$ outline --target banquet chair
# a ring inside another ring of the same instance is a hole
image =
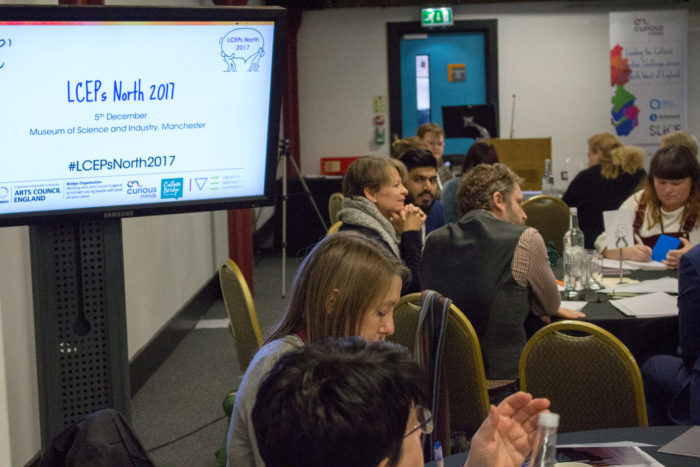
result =
[[[523,202],[522,207],[527,216],[526,225],[536,228],[544,239],[545,245],[549,245],[550,240],[554,244],[560,256],[563,254],[563,237],[569,226],[569,208],[566,203],[557,197],[548,195],[537,195]]]
[[[487,415],[490,406],[481,351],[477,335],[469,321],[453,303],[448,310],[442,363],[446,379],[449,397],[450,432],[455,433],[464,433],[469,438],[476,432]],[[422,293],[413,293],[401,297],[394,310],[394,321],[395,333],[387,339],[405,346],[415,355],[415,341],[421,306]]]
[[[331,225],[336,223],[339,219],[337,217],[337,212],[341,209],[344,198],[343,194],[339,192],[335,192],[330,196],[328,204],[329,217]]]
[[[251,293],[246,281],[240,269],[233,260],[229,259],[219,268],[219,278],[223,299],[229,320],[241,372],[245,373],[253,357],[262,344],[262,336]],[[223,409],[229,423],[238,389],[234,389],[226,395],[222,403]],[[220,448],[215,454],[217,467],[226,465],[226,453],[227,429]]]
[[[550,410],[560,414],[559,432],[570,432],[622,427],[644,427],[648,425],[644,392],[640,370],[631,353],[615,336],[594,324],[578,321],[564,320],[546,326],[533,335],[524,347],[520,361],[519,370],[521,390],[531,393],[535,397],[547,397],[551,403]]]
[[[229,319],[241,372],[244,373],[257,350],[262,346],[262,336],[251,293],[242,273],[233,260],[229,259],[220,267],[219,276],[221,289],[225,306]]]

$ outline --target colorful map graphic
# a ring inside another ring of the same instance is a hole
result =
[[[612,119],[612,123],[616,128],[616,132],[618,136],[628,136],[638,124],[638,119],[639,109],[634,104],[636,96],[625,89],[624,85],[629,81],[629,77],[631,70],[628,64],[628,60],[622,57],[622,52],[623,48],[618,44],[610,51],[611,75],[611,86],[615,86],[615,93],[611,100],[613,107],[611,110]]]

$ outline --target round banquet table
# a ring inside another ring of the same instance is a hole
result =
[[[659,354],[675,354],[679,342],[678,319],[677,315],[653,318],[639,318],[625,315],[611,304],[609,300],[604,302],[588,303],[581,311],[586,314],[585,321],[595,324],[615,335],[631,352],[640,366],[651,356]],[[623,277],[641,281],[669,277],[678,277],[678,270],[660,271],[646,271],[636,270]],[[560,261],[553,269],[555,276],[559,278],[563,276],[563,267]]]

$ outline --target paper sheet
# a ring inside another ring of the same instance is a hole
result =
[[[642,317],[652,317],[673,316],[678,314],[677,299],[663,292],[655,292],[634,297],[615,300],[609,302],[623,313],[629,316]]]
[[[603,214],[607,242],[606,246],[610,250],[622,247],[631,246],[634,244],[632,223],[633,224],[635,212],[631,210],[615,210],[613,211],[604,211]]]
[[[635,261],[625,260],[621,263],[623,263],[623,270],[665,270],[667,269],[666,265],[660,262],[656,261],[639,262]],[[603,267],[606,269],[612,269],[619,270],[619,260],[607,258],[603,259]]]
[[[659,449],[658,452],[672,454],[695,457],[700,457],[700,426],[696,426],[691,428]]]
[[[587,463],[591,465],[625,466],[630,467],[663,467],[663,465],[657,461],[651,456],[639,448],[639,446],[649,446],[644,444],[632,442],[618,442],[614,443],[579,444],[569,445],[557,445],[557,458],[565,457],[575,462]]]
[[[612,269],[619,270],[620,261],[615,259],[605,258],[603,260],[603,269]],[[637,270],[636,266],[629,264],[625,261],[623,261],[623,269],[630,270]]]
[[[628,293],[635,293],[642,294],[658,292],[663,292],[677,294],[678,292],[678,278],[664,277],[664,278],[647,280],[635,283],[629,283],[618,285],[617,284],[605,288],[602,292],[609,293],[613,292]]]
[[[643,262],[631,261],[627,260],[622,262],[631,267],[642,270],[666,270],[667,268],[665,264],[657,261],[651,261]]]
[[[613,290],[621,285],[618,285],[619,280],[619,276],[611,277],[604,277],[600,283],[606,290]],[[640,282],[637,280],[631,279],[627,277],[623,277],[625,284],[636,284]]]
[[[581,309],[585,307],[588,303],[589,302],[583,301],[568,301],[562,300],[560,306],[561,307],[570,309],[576,311],[581,311]]]

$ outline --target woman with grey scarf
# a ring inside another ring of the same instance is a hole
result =
[[[367,156],[358,159],[350,165],[343,179],[343,193],[345,198],[337,217],[343,222],[340,230],[354,230],[379,241],[383,244],[411,270],[411,277],[404,281],[401,295],[421,290],[419,270],[422,246],[422,237],[421,230],[427,216],[419,207],[403,203],[408,192],[403,183],[407,172],[402,163],[394,159]]]

